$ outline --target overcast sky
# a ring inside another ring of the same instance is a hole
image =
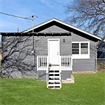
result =
[[[73,0],[0,0],[0,12],[8,13],[9,14],[16,15],[24,17],[32,17],[30,16],[35,15],[39,17],[35,19],[35,21],[34,25],[37,25],[50,19],[55,18],[60,19],[58,20],[64,21],[66,19],[67,15],[66,13],[65,15],[65,6],[68,4],[72,3]],[[18,18],[8,16],[0,14],[0,32],[17,32],[17,28],[19,28],[19,31],[22,31],[27,29],[31,27],[32,27],[32,23],[31,20],[20,19]]]

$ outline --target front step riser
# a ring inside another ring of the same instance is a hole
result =
[[[60,82],[60,80],[50,80],[47,82]]]

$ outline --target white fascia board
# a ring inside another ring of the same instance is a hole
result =
[[[43,23],[36,26],[25,31],[22,32],[25,33],[32,30],[42,26],[53,21],[55,21],[62,24],[71,28],[79,31],[93,37],[99,40],[103,40],[99,37],[94,35],[80,29],[76,27],[70,25],[59,20],[54,18],[55,19],[52,19]]]

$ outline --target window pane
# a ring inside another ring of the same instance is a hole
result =
[[[72,49],[72,54],[79,54],[79,49]]]
[[[88,43],[81,43],[81,54],[88,54]]]
[[[72,54],[79,54],[79,43],[72,43]]]
[[[81,48],[88,48],[88,43],[81,43]]]
[[[79,48],[79,43],[72,43],[72,48]]]

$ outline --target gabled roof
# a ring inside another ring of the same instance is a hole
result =
[[[43,27],[43,26],[48,24],[52,22],[55,22],[65,26],[69,28],[77,31],[85,34],[89,36],[98,40],[103,40],[99,37],[94,35],[80,29],[76,27],[70,25],[59,20],[54,18],[55,19],[52,19],[43,23],[36,26],[32,28],[26,30],[21,33],[27,33],[33,30],[35,30],[41,27]]]

